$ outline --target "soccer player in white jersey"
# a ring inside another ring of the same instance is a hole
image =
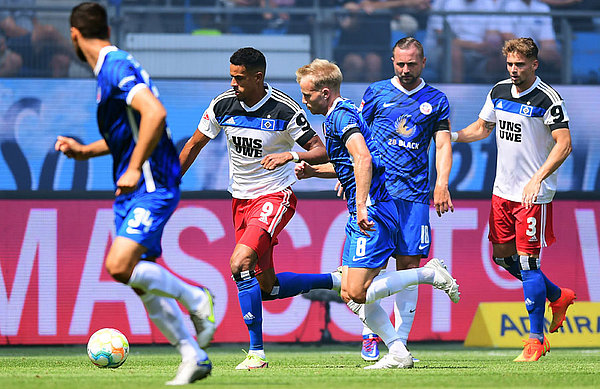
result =
[[[189,285],[154,262],[161,253],[161,238],[164,227],[179,202],[180,168],[178,158],[166,124],[166,112],[158,97],[158,90],[148,75],[131,55],[110,44],[106,10],[98,3],[86,2],[73,8],[70,19],[72,41],[78,57],[92,67],[97,78],[98,127],[103,138],[85,146],[72,138],[59,136],[54,148],[70,158],[81,160],[108,154],[113,156],[113,177],[116,189],[114,206],[116,229],[116,235],[105,261],[106,270],[116,280],[132,287],[140,297],[152,321],[181,354],[182,359],[176,377],[166,385],[184,385],[206,377],[211,372],[212,366],[207,354],[200,348],[208,345],[216,329],[211,296],[207,289]],[[186,327],[182,313],[176,300],[182,303],[189,312],[197,332],[197,342]]]
[[[180,154],[181,170],[185,173],[203,147],[221,131],[225,131],[230,164],[230,181],[229,190],[234,198],[232,203],[236,244],[230,259],[231,272],[238,289],[238,296],[243,317],[250,335],[250,348],[246,359],[235,368],[242,370],[268,367],[263,345],[262,328],[262,301],[285,298],[314,289],[340,289],[340,274],[301,274],[289,272],[275,274],[273,263],[273,249],[277,242],[277,237],[294,214],[297,200],[290,187],[296,180],[293,162],[305,161],[315,164],[327,162],[328,158],[324,145],[310,125],[302,108],[289,96],[265,83],[266,59],[261,52],[253,48],[240,48],[230,58],[231,88],[216,97],[205,111],[196,130]],[[306,152],[292,152],[292,146],[297,142]]]
[[[549,331],[554,332],[562,326],[568,306],[575,300],[575,293],[571,289],[557,287],[542,272],[540,266],[540,250],[556,241],[552,229],[552,203],[557,183],[557,170],[571,152],[571,139],[568,123],[569,119],[562,98],[554,89],[536,76],[538,48],[531,38],[519,38],[505,42],[503,49],[510,78],[496,84],[490,92],[476,122],[451,135],[453,142],[471,142],[486,138],[496,127],[497,155],[497,165],[489,223],[489,240],[493,243],[493,260],[523,282],[524,298],[530,321],[530,336],[524,343],[524,350],[514,361],[536,361],[548,351],[550,346],[543,333],[545,304],[546,297],[550,302],[553,316]]]

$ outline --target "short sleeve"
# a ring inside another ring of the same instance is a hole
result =
[[[447,98],[444,94],[439,102],[438,110],[439,112],[438,116],[438,120],[436,124],[436,131],[450,131],[449,121],[450,113],[450,108],[449,103]]]
[[[355,133],[360,132],[360,122],[357,111],[353,111],[344,109],[344,110],[337,111],[335,116],[333,119],[335,123],[334,126],[336,132],[336,136],[340,138],[344,144],[348,141],[351,135]]]
[[[289,122],[287,126],[287,130],[290,135],[294,140],[297,143],[301,146],[303,146],[311,139],[317,134],[312,128],[306,117],[306,114],[304,110],[298,110],[293,116]]]
[[[212,139],[214,139],[220,132],[221,128],[216,118],[214,111],[214,99],[209,106],[205,111],[198,125],[197,129],[202,133]]]
[[[495,123],[496,122],[496,118],[494,105],[491,98],[491,91],[487,96],[485,103],[479,114],[479,118],[487,122],[491,122]]]
[[[113,89],[114,93],[113,97],[125,100],[128,105],[130,105],[136,93],[145,88],[149,88],[147,84],[144,80],[138,68],[135,67],[134,64],[129,61],[119,61],[114,68],[113,79]]]
[[[544,117],[544,124],[548,126],[552,130],[563,128],[568,128],[569,119],[563,99],[555,103],[545,112]]]

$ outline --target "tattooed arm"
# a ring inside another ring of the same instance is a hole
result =
[[[453,142],[462,142],[467,143],[477,141],[486,138],[492,131],[495,127],[495,122],[487,122],[480,118],[478,118],[476,122],[474,122],[460,131],[451,134],[451,138]]]

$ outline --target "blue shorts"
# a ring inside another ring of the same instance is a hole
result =
[[[396,245],[397,249],[394,254],[414,256],[412,255],[420,255],[425,258],[429,255],[430,245],[429,204],[409,201],[401,199],[394,199],[399,217],[398,222],[399,227],[396,237]]]
[[[153,193],[137,193],[127,196],[119,196],[116,200],[113,206],[117,236],[128,238],[147,248],[147,252],[142,257],[143,259],[157,257],[162,254],[161,239],[165,225],[178,205],[180,193],[178,188],[172,189],[157,188]]]
[[[342,263],[345,266],[360,268],[368,268],[372,269],[381,267],[386,265],[388,259],[394,251],[395,247],[394,238],[396,234],[398,216],[393,201],[381,202],[373,206],[368,206],[369,219],[374,222],[375,231],[369,231],[369,236],[364,235],[361,231],[357,223],[356,214],[351,214],[345,229],[346,231],[346,239],[343,252]]]

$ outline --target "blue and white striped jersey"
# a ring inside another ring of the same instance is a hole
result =
[[[436,131],[449,131],[449,104],[445,94],[422,81],[420,85],[409,92],[399,84],[398,78],[394,78],[376,82],[370,85],[364,94],[361,106],[361,113],[370,129],[382,159],[386,174],[386,186],[392,198],[424,203],[429,203],[429,169],[428,152],[432,137]]]
[[[150,88],[154,95],[158,97],[158,90],[154,85],[148,74],[130,54],[113,46],[106,46],[100,52],[94,72],[97,77],[97,119],[100,133],[108,145],[113,158],[113,179],[115,184],[128,167],[132,152],[135,147],[139,130],[140,114],[130,106],[135,94],[144,88]],[[171,138],[168,128],[166,126],[156,147],[143,166],[138,192],[152,192],[159,188],[177,188],[180,181],[180,166],[177,152]]]
[[[346,143],[353,133],[361,132],[371,153],[373,167],[371,183],[367,205],[371,205],[391,199],[385,188],[384,168],[381,164],[378,151],[371,137],[369,129],[354,103],[346,99],[338,98],[327,114],[323,126],[326,142],[326,148],[330,160],[333,164],[339,180],[344,189],[349,213],[356,213],[356,187],[353,160],[351,155],[346,147]]]

